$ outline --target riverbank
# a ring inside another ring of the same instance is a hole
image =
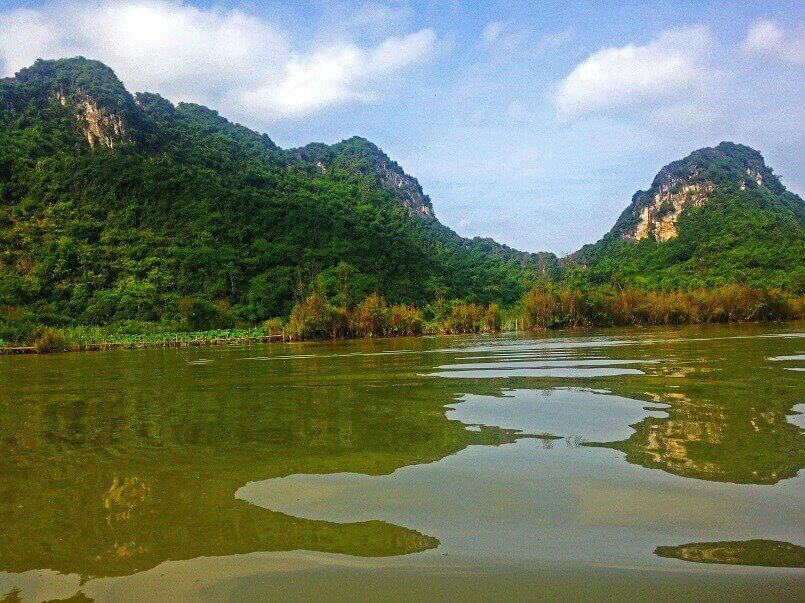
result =
[[[194,347],[214,345],[237,345],[283,341],[302,341],[405,337],[424,335],[455,334],[527,330],[540,331],[563,329],[790,321],[805,317],[805,297],[776,290],[756,289],[741,285],[727,285],[710,290],[678,291],[649,291],[628,287],[602,286],[577,290],[562,284],[545,284],[527,291],[518,305],[502,309],[496,302],[486,305],[458,300],[450,302],[440,299],[423,309],[412,306],[389,304],[375,292],[357,303],[346,303],[317,292],[303,298],[294,306],[289,318],[271,318],[261,325],[201,330],[176,330],[176,324],[130,322],[107,326],[30,326],[27,336],[15,338],[12,343],[0,339],[0,354],[17,354],[157,347]]]
[[[80,343],[70,342],[52,342],[23,346],[0,346],[0,355],[18,355],[117,350],[123,349],[180,348],[251,345],[256,344],[355,339],[395,339],[399,336],[388,335],[382,336],[346,337],[310,339],[301,339],[284,332],[276,334],[266,334],[255,328],[250,333],[243,335],[227,335],[223,332],[214,331],[199,333],[172,333],[170,337],[159,338],[153,335],[148,337],[136,336],[122,337],[116,340]],[[497,331],[483,329],[472,333],[503,333],[553,331],[560,329],[531,328],[527,329],[503,328]],[[761,324],[765,322],[783,323],[799,321],[803,317],[796,317],[789,320],[771,321],[739,321],[716,323],[695,323],[698,324]],[[471,334],[431,330],[424,330],[416,335],[405,335],[405,337],[415,337],[439,335],[454,335]],[[583,331],[587,329],[611,329],[624,328],[620,325],[600,326],[590,325],[582,327],[565,327],[574,331]],[[636,325],[639,326],[682,326],[674,323],[668,323],[664,325]]]
[[[290,340],[282,335],[255,335],[242,337],[182,338],[159,340],[146,340],[134,339],[130,342],[114,341],[95,342],[83,344],[72,344],[68,343],[66,347],[58,349],[45,349],[39,348],[35,345],[27,346],[13,346],[0,347],[0,355],[34,354],[42,353],[78,351],[100,351],[116,349],[137,349],[162,347],[167,348],[198,347],[221,345],[239,345],[285,341]]]
[[[49,328],[31,345],[0,346],[0,355],[34,354],[43,353],[81,351],[100,351],[116,349],[125,349],[202,347],[220,345],[237,345],[256,344],[291,340],[285,333],[271,334],[265,333],[262,329],[226,330],[218,330],[199,332],[180,332],[141,334],[110,334],[106,337],[96,340],[87,338],[71,339],[68,335],[56,328]],[[94,333],[101,330],[95,328]]]

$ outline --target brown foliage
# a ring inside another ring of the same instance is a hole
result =
[[[586,326],[617,326],[687,324],[792,319],[803,315],[803,298],[792,298],[779,290],[762,290],[734,284],[710,290],[680,291],[647,291],[635,288],[601,288],[583,292],[562,287],[543,286],[527,292],[523,298],[523,317],[525,327],[533,329]]]
[[[38,353],[47,353],[68,351],[74,348],[62,333],[51,327],[44,327],[41,331],[34,344],[34,347]]]

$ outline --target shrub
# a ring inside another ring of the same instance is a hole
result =
[[[178,312],[181,319],[183,328],[192,331],[197,331],[206,330],[212,327],[215,323],[218,316],[218,310],[213,302],[205,299],[188,297],[185,297],[178,300]]]
[[[423,332],[423,319],[421,311],[412,306],[398,305],[390,307],[389,316],[389,330],[387,334],[393,336],[409,336],[418,335]]]
[[[524,296],[523,300],[524,312],[524,327],[530,329],[546,329],[554,327],[557,319],[558,303],[554,296],[550,292],[545,289],[535,287],[527,292]]]
[[[322,293],[312,293],[304,298],[293,307],[288,326],[288,332],[297,339],[320,339],[334,337],[337,332],[336,326],[339,322],[334,315],[333,310]]]
[[[790,317],[794,319],[798,319],[805,318],[805,295],[801,295],[790,300],[787,300],[787,304],[789,308],[788,312]]]
[[[41,330],[39,336],[35,339],[34,347],[38,353],[47,353],[67,351],[73,349],[73,345],[69,344],[67,339],[62,333],[51,327],[46,327]]]
[[[285,332],[286,323],[285,319],[281,318],[270,318],[263,323],[263,329],[267,335],[279,335]]]
[[[450,316],[449,316],[446,331],[453,333],[476,333],[482,330],[485,320],[485,311],[481,306],[475,303],[467,303],[463,301],[457,300],[452,303]]]
[[[501,328],[502,320],[500,306],[496,303],[493,302],[487,307],[485,319],[487,330],[494,333],[500,332]]]
[[[523,316],[525,328],[542,329],[569,326],[654,325],[731,322],[758,320],[783,320],[803,316],[803,297],[789,298],[783,291],[756,289],[744,285],[733,284],[710,290],[678,291],[646,291],[631,287],[611,289],[608,285],[583,292],[567,288],[553,288],[544,285],[527,292],[523,298]]]
[[[388,307],[386,302],[378,293],[373,293],[363,300],[356,308],[352,318],[352,331],[359,336],[366,336],[370,337],[379,336],[383,336],[389,328],[390,322],[390,317]]]
[[[230,329],[234,327],[236,323],[235,317],[231,309],[229,302],[225,300],[218,300],[214,302],[215,314],[213,321],[213,326],[218,329]]]

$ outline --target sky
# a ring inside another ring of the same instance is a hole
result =
[[[603,236],[638,189],[646,189],[662,166],[695,150],[727,139],[757,148],[791,191],[805,193],[805,3],[794,1],[633,2],[430,0],[393,1],[115,0],[49,1],[0,0],[0,75],[9,76],[38,59],[80,55],[100,60],[112,67],[130,91],[155,91],[172,100],[203,103],[231,120],[268,134],[279,146],[293,147],[316,141],[330,144],[357,134],[373,141],[420,182],[431,198],[438,218],[464,236],[488,236],[518,249],[566,254]]]

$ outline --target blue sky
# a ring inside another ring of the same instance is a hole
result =
[[[569,252],[602,236],[639,188],[647,188],[659,168],[697,148],[729,139],[758,148],[793,192],[804,193],[805,4],[798,2],[519,2],[423,1],[395,2],[100,0],[73,2],[0,1],[0,73],[7,76],[36,59],[82,54],[108,63],[132,91],[158,91],[172,100],[202,102],[229,118],[269,134],[280,146],[297,146],[313,141],[331,143],[356,134],[374,141],[421,182],[441,220],[465,236],[489,236],[519,249]]]

